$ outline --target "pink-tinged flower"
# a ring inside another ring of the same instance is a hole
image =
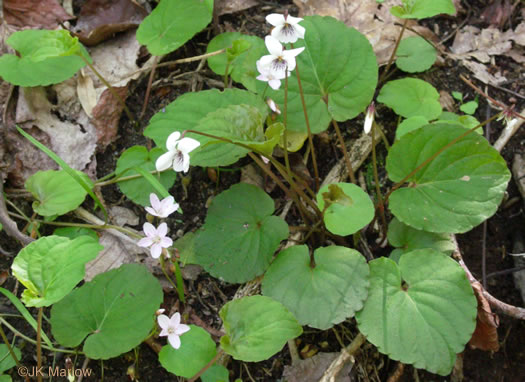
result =
[[[170,134],[167,140],[166,145],[168,152],[159,157],[156,162],[156,167],[157,171],[163,171],[173,166],[173,171],[179,172],[183,171],[185,173],[188,171],[190,163],[190,157],[188,153],[200,146],[200,142],[191,138],[184,138],[180,139],[181,133],[179,132],[175,132]]]
[[[374,102],[372,102],[367,109],[367,112],[365,118],[364,126],[364,130],[365,134],[367,134],[371,131],[374,120],[375,106]]]
[[[286,71],[290,72],[294,70],[296,66],[296,61],[295,57],[303,51],[305,47],[298,48],[296,49],[284,50],[282,44],[275,38],[271,36],[265,36],[265,43],[270,55],[265,55],[259,60],[261,68],[269,69],[277,78],[284,78],[284,74]]]
[[[152,193],[150,195],[150,201],[151,207],[145,207],[145,210],[151,215],[156,216],[162,218],[166,218],[171,214],[179,209],[179,204],[175,202],[174,198],[171,196],[169,196],[160,201],[156,194]]]
[[[161,223],[157,229],[152,224],[148,223],[144,223],[143,230],[146,236],[139,241],[137,245],[141,247],[150,247],[151,256],[156,259],[160,257],[163,248],[167,248],[171,247],[173,243],[172,239],[166,236],[168,228],[166,223]]]
[[[258,71],[260,72],[260,75],[255,78],[262,81],[267,81],[269,86],[275,90],[279,89],[281,85],[281,80],[285,78],[285,72],[273,72],[271,68],[262,66],[259,59],[256,63]],[[290,72],[286,72],[286,74],[289,78]]]
[[[271,36],[283,43],[294,43],[300,38],[304,40],[305,28],[297,24],[304,19],[299,18],[288,15],[287,13],[283,15],[274,13],[267,16],[266,17],[267,22],[274,26],[271,32]]]
[[[177,311],[170,319],[168,316],[162,314],[158,316],[157,321],[162,330],[158,336],[168,336],[168,341],[173,348],[179,349],[181,345],[180,335],[181,335],[187,332],[191,329],[190,326],[180,323],[181,317]]]

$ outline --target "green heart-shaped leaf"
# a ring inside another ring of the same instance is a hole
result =
[[[35,211],[43,216],[47,216],[62,215],[75,209],[82,204],[87,193],[85,189],[73,178],[64,170],[50,170],[46,171],[38,171],[27,179],[25,183],[26,189],[32,193],[36,200],[32,206]],[[91,187],[93,187],[93,183],[85,173],[78,171],[76,173]]]
[[[385,258],[376,259],[370,262],[370,285],[368,297],[362,310],[356,314],[359,330],[383,353],[395,360],[442,375],[448,375],[454,366],[456,354],[463,351],[476,326],[477,302],[469,282],[462,268],[448,256],[430,249],[423,249],[404,254],[399,261],[399,266],[392,260]]]
[[[132,146],[123,152],[117,161],[115,172],[125,177],[138,174],[138,172],[132,167],[139,167],[148,172],[156,169],[155,164],[156,160],[164,152],[159,148],[153,148],[150,152],[143,146]],[[160,194],[149,181],[143,177],[133,179],[125,180],[117,182],[121,192],[134,202],[143,206],[150,206],[149,195],[152,193]],[[153,175],[167,190],[174,184],[177,174],[173,171],[165,171],[159,174]]]
[[[397,58],[396,61],[396,65],[402,70],[409,73],[423,72],[431,67],[434,63],[437,57],[437,53],[433,46],[420,36],[413,36],[403,39],[401,42],[396,53]]]
[[[20,56],[5,54],[0,57],[0,75],[5,80],[15,85],[28,87],[33,86],[44,86],[61,82],[73,76],[78,70],[86,65],[84,59],[91,63],[91,59],[85,48],[78,42],[78,38],[72,37],[67,30],[25,30],[13,33],[6,41],[12,48],[19,52]]]
[[[441,114],[442,110],[439,100],[439,94],[435,88],[430,84],[422,80],[413,78],[405,78],[398,80],[390,81],[382,87],[377,99],[394,110],[396,114],[409,118],[415,116],[420,116],[424,117],[428,120],[432,120],[437,118]]]
[[[300,24],[306,29],[305,38],[294,44],[294,48],[305,47],[304,51],[297,56],[297,69],[293,71],[289,79],[287,119],[287,129],[299,132],[306,132],[306,124],[297,81],[297,70],[300,75],[312,133],[319,133],[326,129],[331,119],[342,121],[355,117],[365,109],[372,99],[377,82],[377,75],[378,71],[376,59],[372,47],[366,38],[356,30],[331,17],[307,16]],[[267,94],[279,105],[284,105],[284,85],[277,91],[268,89]],[[328,100],[328,108],[325,103],[324,99]]]
[[[392,212],[400,221],[417,229],[434,232],[462,233],[471,229],[495,213],[510,179],[510,173],[503,158],[480,134],[469,134],[445,150],[408,180],[409,187],[397,189],[391,194],[389,206]],[[444,123],[436,123],[421,128],[405,135],[391,147],[386,162],[386,166],[390,179],[395,182],[399,182],[421,164],[456,138],[464,134],[467,130],[461,127]]]
[[[98,275],[91,281],[76,289],[60,302],[54,305],[51,311],[51,324],[52,332],[58,342],[64,346],[76,347],[86,338],[83,349],[85,355],[93,359],[108,359],[129,351],[140,344],[149,335],[154,323],[155,312],[159,307],[163,297],[162,289],[157,279],[143,266],[135,264],[126,264],[118,268]]]
[[[394,16],[407,19],[420,19],[429,18],[441,14],[455,15],[455,9],[452,0],[403,0],[404,6],[395,6],[390,9],[390,11]]]
[[[238,360],[249,362],[258,362],[268,359],[282,349],[288,340],[295,338],[302,333],[302,329],[293,315],[280,303],[268,297],[258,295],[246,297],[228,302],[220,311],[220,316],[224,324],[226,334],[221,338],[220,343],[225,352]]]
[[[250,184],[240,183],[233,186],[213,199],[204,224],[195,240],[195,259],[207,272],[228,282],[235,283],[246,282],[263,273],[268,267],[275,251],[281,241],[288,236],[288,226],[284,220],[276,216],[272,216],[274,209],[274,201],[263,191],[259,188]]]
[[[47,236],[32,242],[22,249],[14,260],[11,268],[14,276],[26,287],[21,298],[26,305],[37,307],[48,306],[60,300],[65,296],[85,277],[85,264],[94,259],[103,248],[97,241],[87,236],[82,236],[72,240],[64,237],[54,236]]]
[[[338,246],[325,247],[316,249],[314,253],[315,267],[311,267],[308,246],[302,245],[292,247],[280,252],[266,273],[262,283],[262,290],[263,294],[273,298],[288,308],[297,318],[301,325],[308,325],[312,327],[325,330],[353,316],[356,311],[361,309],[367,294],[369,269],[365,259],[360,253],[352,249]]]
[[[317,202],[321,211],[325,209],[324,214],[324,221],[327,229],[332,233],[343,236],[353,234],[368,224],[374,218],[374,206],[368,195],[359,187],[353,184],[347,183],[337,183],[323,186],[319,191],[317,195]]]
[[[159,361],[165,369],[174,374],[181,377],[190,378],[199,372],[216,354],[216,347],[215,343],[211,338],[210,334],[200,327],[194,325],[190,325],[190,330],[180,336],[181,344],[180,349],[175,349],[169,344],[163,347],[159,354]]]
[[[205,1],[197,0],[170,0],[166,1],[161,1],[157,6],[141,23],[136,34],[137,39],[142,45],[146,45],[150,53],[157,56],[167,54],[175,50],[187,42],[197,33],[204,29],[210,23],[212,16],[212,10]]]

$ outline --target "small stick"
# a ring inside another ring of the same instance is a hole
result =
[[[142,118],[146,110],[152,86],[152,84],[156,68],[159,60],[159,56],[155,56],[153,63],[151,67],[151,70],[148,82],[147,88],[143,105],[139,118],[140,119]]]
[[[4,198],[3,183],[0,177],[0,222],[3,226],[5,230],[8,235],[14,238],[24,245],[31,243],[34,239],[20,232],[16,224],[9,216],[5,202]]]
[[[525,320],[525,309],[511,305],[510,305],[499,300],[494,297],[488,292],[483,287],[474,277],[466,265],[463,259],[456,240],[455,235],[451,235],[455,247],[454,251],[452,255],[464,270],[471,284],[479,284],[480,289],[487,300],[490,306],[511,317],[522,320]]]

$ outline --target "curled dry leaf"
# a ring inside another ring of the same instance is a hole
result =
[[[487,300],[483,295],[483,288],[479,282],[475,282],[471,284],[478,302],[477,321],[475,330],[469,343],[471,347],[487,351],[499,351],[499,343],[498,339],[497,328],[499,325],[499,319],[497,315],[493,313]]]
[[[54,29],[64,22],[75,17],[69,15],[59,3],[58,0],[4,0],[3,4],[4,10],[4,18],[7,24],[20,28],[25,27],[48,29]]]
[[[138,26],[143,19],[147,16],[147,12],[141,7],[130,0],[89,0],[84,3],[79,14],[77,23],[73,31],[82,43],[88,46],[93,46],[111,37],[116,33],[125,31]]]
[[[318,382],[331,364],[339,355],[339,353],[319,353],[311,357],[294,363],[290,366],[285,366],[283,374],[283,379],[292,382]],[[337,374],[333,382],[349,382],[353,379],[349,376],[353,366],[352,362],[348,361],[344,366],[342,370]]]

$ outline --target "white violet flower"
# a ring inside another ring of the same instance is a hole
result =
[[[180,313],[176,312],[171,318],[163,314],[159,315],[157,319],[158,323],[162,330],[158,336],[167,336],[170,344],[174,349],[179,349],[181,345],[180,336],[181,335],[187,332],[191,329],[190,326],[180,323],[181,319]]]
[[[171,247],[173,243],[172,239],[166,236],[168,228],[166,223],[161,223],[157,229],[152,224],[148,223],[144,223],[143,230],[146,236],[139,241],[137,245],[141,247],[150,247],[151,256],[156,259],[160,257],[163,248],[167,248]]]
[[[258,60],[256,63],[258,71],[260,72],[260,75],[255,78],[262,81],[267,81],[270,87],[275,90],[279,89],[281,85],[281,80],[285,78],[285,72],[274,72],[268,67],[261,66],[261,60]],[[289,78],[290,72],[286,72],[286,74]]]
[[[295,57],[303,51],[304,47],[289,50],[285,50],[280,42],[275,38],[271,36],[265,36],[265,43],[270,55],[265,55],[259,60],[261,68],[269,68],[272,73],[278,78],[284,78],[284,74],[286,71],[290,72],[294,70],[296,66],[296,62]]]
[[[372,102],[367,109],[367,112],[365,117],[364,128],[364,133],[367,134],[371,131],[374,120],[375,107],[374,102]]]
[[[173,166],[173,171],[179,172],[183,171],[185,173],[188,171],[190,163],[190,158],[189,153],[195,149],[200,145],[200,142],[191,138],[184,138],[180,139],[180,132],[171,133],[167,139],[166,145],[168,152],[159,157],[156,162],[156,167],[157,171],[163,171]]]
[[[145,207],[145,210],[151,215],[156,216],[162,218],[166,218],[171,214],[179,209],[179,204],[175,202],[173,196],[169,196],[160,201],[156,194],[152,193],[150,195],[150,201],[151,207]]]
[[[304,40],[305,28],[297,24],[304,19],[290,16],[286,13],[283,15],[274,13],[267,16],[266,17],[267,22],[274,26],[271,32],[271,36],[277,39],[283,43],[294,43],[300,38]]]

